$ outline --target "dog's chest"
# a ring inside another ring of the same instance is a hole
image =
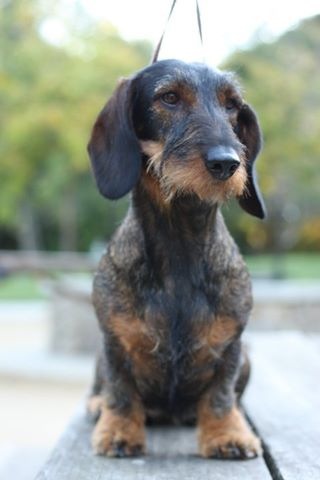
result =
[[[125,347],[138,390],[150,405],[166,404],[173,408],[181,403],[179,399],[183,399],[182,404],[194,403],[205,387],[211,383],[214,375],[217,362],[226,344],[235,332],[226,319],[221,326],[220,317],[215,313],[213,304],[209,301],[204,293],[196,289],[178,294],[174,289],[169,291],[160,290],[150,292],[144,307],[143,315],[139,318],[131,319],[126,328],[122,328],[121,343]]]

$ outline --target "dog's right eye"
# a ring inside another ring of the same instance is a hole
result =
[[[177,94],[173,92],[168,92],[163,94],[162,93],[161,98],[162,102],[168,105],[172,106],[176,105],[179,101],[179,98]]]

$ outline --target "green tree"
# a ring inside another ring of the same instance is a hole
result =
[[[21,248],[43,248],[86,249],[96,234],[107,235],[118,217],[118,211],[123,209],[123,203],[112,205],[99,198],[92,181],[86,147],[91,127],[98,112],[113,90],[118,78],[129,74],[145,64],[150,54],[149,44],[141,42],[131,43],[125,42],[110,24],[96,24],[78,15],[77,21],[67,24],[68,36],[64,45],[57,47],[46,42],[40,34],[43,23],[53,13],[49,2],[30,0],[9,0],[2,4],[0,12],[0,43],[1,47],[0,82],[0,126],[2,134],[0,140],[0,224],[15,231]]]
[[[223,66],[236,72],[245,88],[245,96],[258,112],[264,135],[264,148],[258,163],[260,178],[269,213],[269,220],[263,224],[252,221],[234,210],[229,212],[236,234],[250,246],[257,249],[267,248],[273,250],[292,248],[299,243],[304,248],[299,239],[302,224],[313,218],[319,218],[320,180],[320,171],[318,167],[320,156],[320,85],[319,81],[320,75],[319,49],[320,41],[320,15],[302,22],[297,28],[286,33],[273,43],[259,44],[249,50],[236,52]]]

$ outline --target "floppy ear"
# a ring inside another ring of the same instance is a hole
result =
[[[262,135],[256,115],[249,105],[244,104],[241,109],[238,115],[238,123],[235,131],[241,142],[246,148],[245,152],[247,157],[246,161],[247,179],[245,192],[238,199],[240,206],[248,213],[261,219],[265,218],[266,214],[266,211],[263,199],[259,189],[254,163],[260,151],[262,144]]]
[[[110,199],[116,199],[122,197],[131,190],[136,183],[139,177],[141,168],[141,154],[139,144],[133,129],[131,118],[131,109],[130,80],[122,80],[119,84],[116,90],[99,115],[93,127],[91,138],[88,145],[88,150],[96,182],[99,190],[102,195]]]

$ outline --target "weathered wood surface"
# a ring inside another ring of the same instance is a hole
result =
[[[79,413],[53,453],[51,457],[35,480],[134,480],[188,480],[209,479],[220,480],[231,479],[252,480],[270,480],[270,476],[262,459],[238,462],[231,461],[203,460],[196,455],[196,445],[194,428],[153,427],[148,430],[148,455],[143,458],[129,459],[112,459],[94,456],[91,450],[89,441],[92,425],[85,417],[83,413]]]
[[[308,336],[302,333],[294,332],[273,332],[250,336],[251,354],[253,361],[252,380],[245,398],[245,405],[250,417],[258,430],[267,447],[267,456],[276,467],[274,475],[274,479],[297,480],[320,480],[320,343],[319,336]]]
[[[98,262],[88,255],[75,252],[55,252],[25,251],[0,251],[0,274],[9,274],[26,271],[34,273],[42,273],[46,274],[50,271],[72,271],[70,272],[94,271]]]
[[[252,380],[244,400],[246,408],[250,417],[263,439],[266,449],[265,457],[248,461],[203,460],[197,456],[195,432],[192,428],[160,427],[148,429],[148,454],[145,458],[129,459],[111,459],[93,456],[90,445],[91,423],[81,410],[77,415],[38,476],[35,480],[132,480],[194,480],[203,479],[226,480],[320,480],[320,421],[319,408],[320,404],[319,373],[320,366],[319,337],[308,337],[302,334],[277,332],[277,333],[249,334],[248,338],[254,367]]]

